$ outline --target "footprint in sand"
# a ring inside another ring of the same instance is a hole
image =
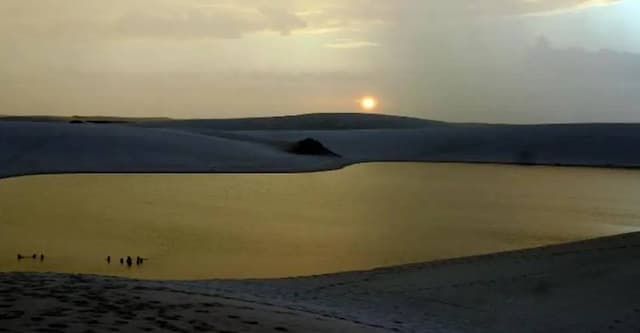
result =
[[[47,325],[49,326],[47,327],[59,329],[64,329],[68,328],[68,325],[63,323],[52,323]]]
[[[73,304],[79,307],[85,307],[89,305],[89,302],[85,300],[75,300],[77,301],[73,301]]]
[[[193,331],[198,332],[206,331],[210,331],[215,330],[215,326],[209,324],[205,322],[197,321],[197,322],[193,324]]]
[[[10,311],[2,313],[0,313],[0,320],[9,320],[21,318],[24,314],[24,311],[16,310],[12,311]]]
[[[173,320],[178,320],[182,319],[182,316],[180,315],[165,315],[160,317],[164,318],[162,319]]]

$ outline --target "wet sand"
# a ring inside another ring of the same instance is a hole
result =
[[[96,276],[43,273],[0,273],[0,331],[86,332],[127,331],[160,331],[177,332],[200,331],[223,332],[356,332],[360,331],[445,332],[637,332],[640,328],[640,232],[575,243],[504,253],[363,271],[310,277],[266,280],[148,281]]]

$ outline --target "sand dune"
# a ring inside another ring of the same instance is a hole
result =
[[[0,176],[47,173],[100,172],[210,172],[277,171],[322,169],[336,167],[336,163],[326,158],[307,158],[288,153],[273,146],[218,136],[209,136],[190,132],[161,128],[144,129],[118,124],[101,125],[93,124],[71,124],[55,122],[0,122]]]
[[[45,118],[0,120],[0,177],[45,173],[102,172],[290,172],[334,169],[358,162],[391,161],[435,161],[632,167],[640,167],[640,156],[631,153],[640,142],[640,124],[493,125],[479,124],[452,124],[400,117],[352,114],[327,114],[284,117],[228,120],[127,121],[122,123],[103,124],[87,123],[70,123],[66,120]],[[304,138],[313,138],[342,157],[304,156],[288,153],[286,147]]]
[[[242,281],[143,281],[83,275],[8,273],[0,274],[0,331],[108,331],[116,328],[125,331],[206,331],[229,332],[245,331],[354,332],[360,331],[447,332],[637,332],[640,328],[640,233],[531,250],[366,271],[301,278]],[[640,167],[640,156],[631,153],[640,142],[640,124],[501,125],[451,124],[416,119],[349,114],[331,114],[293,117],[232,120],[147,121],[129,120],[112,123],[71,122],[67,119],[20,119],[0,120],[0,177],[45,173],[112,172],[285,172],[325,170],[368,161],[443,161],[633,167]],[[292,154],[286,150],[292,143],[310,137],[341,157]]]
[[[274,280],[216,281],[143,281],[93,276],[53,274],[0,273],[0,331],[22,331],[42,329],[53,331],[108,331],[112,329],[146,331],[289,332],[364,332],[389,331],[412,332],[637,332],[640,328],[640,288],[636,288],[640,275],[640,234],[636,233],[564,245],[498,254],[387,268],[370,271]]]

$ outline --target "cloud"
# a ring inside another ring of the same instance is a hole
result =
[[[555,15],[588,8],[593,7],[611,5],[619,3],[625,0],[586,0],[582,1],[572,1],[568,3],[568,6],[543,6],[535,11],[524,13],[524,15],[529,16],[540,16]],[[536,0],[529,0],[534,6]]]
[[[0,106],[26,113],[47,110],[54,112],[139,112],[180,116],[234,116],[348,110],[354,97],[368,92],[381,97],[387,112],[462,121],[496,121],[637,120],[639,116],[632,113],[639,101],[640,73],[637,56],[611,52],[591,53],[563,48],[581,44],[587,49],[597,49],[614,40],[636,40],[628,27],[634,18],[612,20],[610,14],[625,8],[599,8],[591,12],[563,15],[568,11],[622,2],[611,0],[157,0],[50,0],[0,0],[0,72],[25,77],[44,76],[34,85],[1,74],[9,89],[2,93]],[[528,49],[539,34],[546,34],[561,47],[529,55]],[[352,80],[334,74],[319,80],[318,75],[331,71],[342,71],[363,76]],[[261,75],[238,79],[241,71],[261,71]],[[73,73],[93,73],[90,79]],[[602,30],[595,23],[608,25]],[[306,73],[292,78],[291,73]],[[541,32],[540,24],[549,27]],[[595,32],[605,30],[606,36]]]
[[[325,44],[326,47],[340,49],[352,49],[372,47],[377,47],[380,45],[374,42],[368,41],[363,41],[348,39],[339,39],[334,42]]]
[[[468,7],[469,11],[477,13],[485,13],[492,12],[501,15],[523,15],[539,13],[563,11],[581,9],[594,6],[617,3],[624,0],[496,0],[491,2],[491,5],[487,6],[487,4],[482,5],[476,4]]]
[[[527,63],[537,72],[543,71],[561,77],[571,77],[596,81],[603,81],[607,80],[619,82],[635,82],[640,83],[640,54],[625,52],[619,52],[605,49],[597,51],[589,51],[580,48],[562,49],[553,48],[552,43],[545,37],[541,36],[536,45],[529,50],[527,56]]]
[[[365,32],[385,24],[403,24],[407,16],[418,17],[431,22],[444,22],[484,19],[513,15],[527,15],[577,9],[593,6],[616,3],[622,0],[437,0],[411,0],[391,1],[369,0],[280,0],[276,1],[254,0],[218,1],[192,0],[111,0],[107,6],[102,0],[1,0],[0,5],[0,34],[12,34],[18,31],[25,36],[50,36],[56,39],[63,37],[90,36],[97,38],[191,38],[238,38],[248,34],[270,31],[285,35],[297,32],[308,34],[331,34]]]
[[[119,19],[116,24],[116,29],[123,37],[172,38],[186,39],[193,38],[239,38],[247,34],[263,31],[274,31],[287,36],[294,30],[306,27],[306,23],[294,14],[281,9],[273,8],[264,8],[257,10],[249,10],[226,8],[218,8],[210,11],[198,10],[192,10],[188,12],[171,16],[153,16],[139,13],[125,16]]]
[[[283,35],[288,35],[294,30],[305,28],[307,27],[307,23],[301,18],[295,14],[280,8],[265,7],[265,8],[260,9],[260,13],[262,13],[267,19],[266,26],[271,30],[276,31]]]
[[[624,0],[485,0],[481,1],[473,0],[414,0],[392,1],[366,0],[353,0],[349,1],[332,2],[332,5],[328,5],[321,11],[305,13],[311,18],[315,17],[318,22],[340,22],[344,24],[351,24],[364,21],[373,22],[397,22],[409,12],[433,20],[448,20],[457,18],[480,17],[486,18],[503,16],[524,15],[564,10],[574,10],[593,6],[613,4]]]
[[[119,35],[128,37],[167,38],[237,38],[247,33],[258,30],[258,24],[245,17],[232,13],[225,13],[219,12],[212,14],[205,14],[200,11],[193,10],[188,13],[171,16],[154,16],[138,13],[125,16],[119,19],[116,23],[116,29]]]

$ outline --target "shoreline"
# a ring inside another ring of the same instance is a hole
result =
[[[636,232],[537,248],[359,271],[315,276],[260,280],[204,280],[178,281],[139,280],[93,275],[49,273],[0,273],[0,327],[22,331],[44,326],[54,329],[61,319],[70,324],[56,328],[63,331],[90,328],[96,331],[107,331],[114,325],[138,330],[183,331],[199,329],[242,331],[281,331],[275,327],[291,331],[337,332],[343,330],[369,332],[386,331],[507,332],[511,331],[532,332],[541,330],[571,332],[640,327],[640,290],[635,286],[640,274],[640,233]],[[57,316],[45,316],[58,310]],[[105,313],[96,319],[94,313]],[[35,309],[26,308],[35,302]]]
[[[640,165],[599,165],[577,164],[526,164],[499,162],[473,161],[426,160],[373,160],[369,161],[358,161],[345,163],[334,167],[302,169],[270,170],[266,169],[262,170],[223,169],[203,171],[197,170],[181,170],[119,171],[57,171],[26,173],[5,176],[0,174],[0,180],[7,179],[33,176],[76,175],[209,175],[241,175],[246,174],[250,175],[291,174],[297,174],[318,173],[343,170],[343,169],[363,164],[406,163],[426,164],[479,165],[516,167],[523,167],[568,168],[591,169],[629,170],[631,171],[640,170]]]
[[[401,270],[415,267],[434,266],[454,264],[462,263],[470,261],[487,259],[498,256],[510,256],[527,255],[528,253],[540,251],[555,251],[561,248],[587,246],[597,242],[606,242],[610,240],[616,241],[622,238],[638,236],[640,239],[640,231],[581,239],[572,241],[510,250],[447,258],[441,259],[375,267],[367,269],[361,269],[331,272],[316,274],[275,277],[259,278],[211,278],[189,279],[172,279],[127,277],[121,275],[117,275],[86,273],[73,273],[50,271],[51,272],[39,271],[0,271],[0,275],[22,274],[33,275],[45,274],[94,277],[99,278],[112,278],[143,282],[175,283],[190,282],[200,283],[228,281],[239,282],[254,282],[258,281],[265,282],[295,279],[328,278],[337,276]]]

